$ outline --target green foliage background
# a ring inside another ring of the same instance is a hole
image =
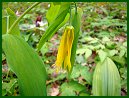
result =
[[[81,23],[81,31],[80,33],[77,47],[75,63],[73,69],[71,76],[72,81],[68,83],[66,76],[67,75],[64,71],[59,74],[55,74],[55,69],[51,66],[55,61],[60,39],[64,29],[64,26],[56,32],[49,42],[48,40],[41,49],[39,54],[41,57],[44,63],[48,73],[47,86],[47,95],[50,96],[92,96],[92,79],[95,67],[99,60],[103,60],[105,55],[108,55],[114,62],[116,64],[120,74],[121,80],[121,95],[123,96],[127,95],[127,3],[123,2],[78,2],[77,5],[78,7],[82,8],[83,12]],[[19,23],[20,31],[22,36],[29,45],[35,49],[38,42],[42,35],[45,31],[48,26],[48,23],[46,17],[46,13],[48,10],[51,3],[42,3],[33,9],[27,14],[23,18]],[[4,53],[2,53],[2,96],[19,96],[19,88],[16,75],[10,70],[6,62],[6,59]],[[2,8],[5,9],[9,7],[11,9],[15,12],[18,12],[19,15],[23,13],[28,7],[32,5],[32,2],[2,2]],[[35,20],[38,15],[42,15],[42,19],[43,25],[40,27],[35,27]],[[3,11],[2,16],[6,15]]]

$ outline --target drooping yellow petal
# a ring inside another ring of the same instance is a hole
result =
[[[67,49],[68,53],[68,60],[67,63],[68,61],[67,67],[68,65],[68,71],[72,70],[71,69],[71,61],[70,63],[71,53],[72,45],[74,37],[74,34],[73,29],[74,28],[70,27],[70,32],[68,32],[68,38],[67,42],[68,46],[68,51]]]
[[[63,36],[62,36],[58,50],[57,58],[55,64],[58,70],[60,70],[65,57],[65,49],[66,51],[65,46],[66,38],[67,38],[66,34],[66,30],[64,30]]]
[[[71,61],[70,63],[71,54],[71,50],[74,37],[74,28],[71,26],[67,26],[65,29],[62,37],[60,43],[58,50],[57,58],[55,64],[56,68],[57,66],[57,71],[61,69],[61,68],[67,69],[69,72],[71,68]],[[64,66],[62,67],[62,63]]]

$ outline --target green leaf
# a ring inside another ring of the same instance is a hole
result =
[[[111,57],[113,61],[114,61],[122,65],[125,65],[126,61],[124,57],[116,56],[112,56],[114,57]]]
[[[6,59],[5,55],[2,53],[2,61]]]
[[[93,85],[92,89],[94,97],[95,96],[120,96],[121,92],[121,90],[120,77],[119,72],[115,64],[111,59],[107,57],[104,61],[104,62],[101,63],[99,62],[96,67],[94,72],[93,79]]]
[[[105,48],[105,46],[101,44],[96,45],[94,46],[94,50],[106,49]]]
[[[87,49],[82,48],[78,48],[80,49],[77,49],[76,54],[84,54],[86,50]]]
[[[124,50],[120,50],[119,56],[122,57],[125,55],[126,51]]]
[[[76,56],[76,59],[77,63],[82,64],[80,63],[85,63],[85,59],[84,56],[80,55]]]
[[[111,40],[107,37],[103,37],[102,39],[102,43],[103,41],[105,43],[110,41]]]
[[[61,2],[61,6],[59,12],[57,16],[61,14],[64,10],[68,9],[69,11],[70,6],[70,2]]]
[[[6,9],[7,15],[7,16],[2,17],[2,34],[6,34],[9,29],[14,22],[17,18],[17,17],[13,11],[9,8]],[[19,26],[17,24],[12,31],[11,34],[17,35],[21,35],[20,34]]]
[[[108,50],[108,55],[111,57],[118,53],[118,50],[113,50],[115,49],[111,50]]]
[[[108,10],[104,9],[106,8],[100,7],[105,14],[108,15]]]
[[[110,41],[106,43],[106,47],[109,49],[115,49],[116,45],[114,42]]]
[[[127,47],[127,41],[123,43],[123,46]]]
[[[78,40],[79,36],[79,33],[82,31],[80,29],[81,25],[81,21],[82,13],[83,15],[82,9],[78,8],[77,11],[77,12],[76,14],[75,9],[72,9],[72,17],[71,21],[72,25],[74,28],[74,38],[71,52],[71,67],[72,65],[71,70],[69,74],[70,76],[70,74],[72,71],[72,70],[75,60],[76,53]]]
[[[85,86],[82,85],[75,81],[71,81],[67,83],[63,83],[61,86],[61,96],[76,96],[76,92],[81,92],[79,91],[85,90]]]
[[[70,14],[69,16],[68,10],[69,12],[69,3],[66,5],[62,5],[60,9],[59,13],[55,19],[54,18],[54,22],[53,20],[52,22],[49,26],[46,31],[41,38],[37,47],[37,51],[39,51],[47,40],[49,40],[58,30],[59,29],[64,25],[66,25],[64,24],[68,21]]]
[[[83,94],[83,92],[78,95],[80,96],[90,96],[90,95],[84,92]]]
[[[95,39],[91,41],[88,43],[93,44],[98,43],[98,39],[97,38],[93,38]]]
[[[107,56],[107,53],[102,50],[99,50],[98,53],[99,57],[101,62],[103,62]]]
[[[89,72],[89,68],[86,66],[77,65],[73,67],[73,70],[71,74],[71,78],[73,78],[74,79],[79,77],[81,75],[90,85],[92,82],[92,73]]]
[[[85,53],[85,58],[87,59],[90,55],[91,57],[92,52],[93,51],[87,48],[79,48],[81,49],[77,49],[76,54],[81,54],[81,55]]]
[[[7,30],[7,17],[2,17],[2,34],[6,34]]]
[[[51,7],[50,8],[47,12],[46,17],[48,21],[49,26],[52,22],[52,20],[53,22],[55,18],[56,18],[61,6],[62,5],[58,4],[51,3]]]
[[[87,36],[85,37],[84,38],[86,42],[89,42],[95,39],[89,36]]]
[[[55,78],[53,78],[53,79],[49,81],[49,83],[52,82],[63,80],[65,77],[66,79],[66,74],[62,74],[64,73],[60,74]]]
[[[121,80],[121,87],[125,89],[127,89],[127,67],[123,67],[125,68],[120,68]]]
[[[2,89],[2,96],[5,96],[7,93],[6,89]]]
[[[49,49],[48,47],[48,43],[45,43],[41,49],[41,52],[44,57],[44,55]]]
[[[85,56],[85,57],[87,60],[89,56],[90,57],[92,54],[92,50],[88,49],[86,49]]]
[[[53,5],[60,5],[62,3],[60,2],[53,2]]]
[[[18,81],[20,89],[20,94],[24,96],[45,96],[46,94],[46,78],[47,76],[45,68],[41,59],[35,51],[19,36],[8,34],[6,34],[2,36],[2,47],[4,52],[6,56],[7,62],[12,71],[15,73],[18,78]]]
[[[81,91],[79,95],[80,96],[90,96],[90,93],[85,90],[83,91]]]
[[[100,31],[102,32],[95,34],[99,37],[104,37],[107,36],[105,37],[110,37],[110,33],[107,31]]]
[[[13,89],[13,86],[17,83],[17,79],[11,79],[9,83],[3,82],[2,85],[2,91],[5,91],[3,92],[2,93],[3,97],[7,92],[11,94],[12,94],[11,89],[12,87]]]

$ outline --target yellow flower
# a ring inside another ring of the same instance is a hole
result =
[[[64,69],[70,71],[71,69],[71,60],[70,62],[71,54],[71,50],[73,42],[74,36],[74,30],[73,26],[67,26],[65,29],[62,37],[60,43],[58,50],[57,58],[55,64],[54,65],[56,66],[57,70],[58,73],[59,71],[59,70],[63,68]]]

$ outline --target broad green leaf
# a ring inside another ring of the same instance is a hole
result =
[[[89,72],[89,68],[86,66],[77,65],[73,67],[73,70],[71,74],[71,78],[73,78],[74,79],[80,77],[78,76],[82,76],[90,85],[92,82],[92,73]]]
[[[76,58],[77,63],[82,64],[80,63],[85,63],[85,59],[83,55],[77,55]]]
[[[49,26],[46,31],[41,38],[37,47],[37,51],[39,51],[47,40],[49,40],[56,32],[57,30],[58,32],[58,28],[59,29],[68,21],[69,17],[70,16],[68,12],[69,10],[69,3],[66,7],[62,6],[60,7],[65,10],[61,10],[61,13],[58,15],[57,16],[54,20],[53,22],[52,20],[52,22]]]
[[[84,45],[84,48],[87,48],[93,50],[96,48],[92,45]]]
[[[50,38],[54,35],[56,31],[60,29],[60,28],[66,24],[70,16],[70,15],[71,14],[67,13],[65,18],[64,19],[59,25],[53,32],[50,36]]]
[[[117,46],[116,45],[114,42],[110,41],[106,43],[106,47],[109,49],[113,49]]]
[[[77,49],[76,54],[77,54],[81,55],[85,53],[85,59],[87,59],[90,55],[91,57],[92,51],[93,50],[91,50],[86,47],[87,48],[83,48]],[[79,61],[78,58],[77,60]]]
[[[125,58],[123,57],[118,56],[114,56],[112,57],[111,57],[113,61],[114,61],[124,66],[126,62]]]
[[[88,68],[84,67],[81,67],[85,69],[82,69],[81,76],[90,84],[92,84],[92,73],[89,72]]]
[[[94,45],[94,50],[106,49],[105,48],[105,46],[101,44],[97,44],[99,45]]]
[[[100,39],[94,38],[94,40],[93,40],[88,43],[93,44],[98,43],[98,40]]]
[[[62,74],[60,74],[55,78],[53,78],[53,79],[49,81],[49,83],[62,80],[65,78],[66,78],[66,74],[60,73]]]
[[[84,54],[86,50],[87,49],[82,48],[78,48],[80,49],[77,49],[76,54]]]
[[[9,8],[6,9],[6,10],[8,14],[9,15],[15,17],[16,17],[16,14]]]
[[[15,21],[16,21],[17,17],[13,11],[9,8],[6,9],[7,15],[8,16],[3,16],[2,19],[2,34],[6,34],[9,29]],[[20,32],[19,27],[20,26],[16,25],[10,34],[19,35],[20,35]]]
[[[31,33],[29,34],[24,35],[24,38],[26,42],[27,42],[32,34]]]
[[[100,66],[101,68],[101,63],[98,63],[96,66],[93,76],[93,80],[92,85],[93,86],[92,89],[93,95],[97,96],[102,95],[102,84],[101,86],[102,82],[101,79],[103,78],[100,77],[101,71]]]
[[[80,96],[90,96],[90,93],[85,90],[83,91],[81,91],[79,95]]]
[[[87,36],[85,37],[84,38],[86,42],[89,42],[95,39],[89,36]]]
[[[92,55],[92,50],[88,49],[86,49],[85,56],[86,59]]]
[[[123,43],[123,46],[127,47],[127,41]]]
[[[69,11],[70,6],[70,2],[61,2],[61,6],[59,12],[57,16],[61,14],[64,10],[68,9]]]
[[[121,45],[122,44],[118,45],[118,48],[120,52],[119,53],[119,57],[124,57],[124,56],[127,52],[127,46],[125,46],[123,45],[125,44]],[[127,43],[126,42],[126,44],[127,44]]]
[[[108,79],[109,77],[107,84],[108,82],[108,95],[111,96],[113,95],[118,96],[119,95],[120,97],[121,92],[120,79],[119,71],[118,70],[114,62],[109,58],[107,58],[107,63],[109,64],[108,69],[111,70],[107,73],[108,75]],[[103,78],[105,76],[103,73]],[[107,66],[106,63],[105,65]],[[107,70],[106,68],[105,70]]]
[[[77,91],[79,94],[80,91],[85,90],[85,86],[82,85],[75,81],[71,81],[67,83],[68,82],[66,82],[61,85],[61,96],[77,96],[76,93]]]
[[[102,50],[99,50],[98,53],[99,57],[101,62],[103,62],[107,56],[107,53]]]
[[[12,71],[15,73],[18,78],[18,81],[20,89],[20,94],[24,96],[45,96],[46,94],[46,71],[42,61],[36,52],[23,40],[20,36],[8,34],[6,34],[2,36],[2,47],[4,52],[6,56],[7,62]]]
[[[44,57],[44,55],[49,49],[48,47],[48,43],[45,43],[41,49],[41,52]]]
[[[81,20],[81,19],[83,12],[81,8],[77,8],[77,12],[76,14],[75,9],[76,8],[72,9],[71,13],[72,11],[72,17],[71,21],[73,26],[74,26],[75,32],[76,32],[80,32]],[[75,37],[77,34],[75,33]]]
[[[72,11],[72,17],[71,21],[72,25],[74,28],[74,38],[71,52],[71,67],[72,65],[71,72],[70,72],[71,74],[72,70],[75,60],[76,53],[78,40],[79,36],[79,33],[82,31],[80,29],[81,25],[81,21],[82,13],[83,15],[82,9],[78,8],[77,11],[77,13],[76,13],[74,8]],[[70,74],[69,74],[69,75],[70,75]]]
[[[80,76],[81,72],[80,74],[81,70],[81,65],[75,65],[73,68],[72,72],[70,77],[74,79]]]
[[[108,55],[111,57],[118,53],[118,50],[113,50],[115,49],[111,50],[108,50]]]
[[[65,10],[68,8],[70,3],[68,2],[60,2],[56,3],[58,2],[54,2],[50,4],[52,5],[51,6],[46,15],[47,18],[49,23],[52,23],[50,22],[54,21],[55,18]]]
[[[93,79],[93,85],[92,89],[94,97],[95,96],[120,96],[121,92],[121,90],[120,77],[119,72],[116,66],[113,61],[109,58],[108,57],[104,60],[105,61],[101,63],[99,62],[96,67],[94,72]]]
[[[110,33],[107,31],[100,31],[102,32],[95,34],[99,37],[104,37],[107,36],[105,37],[110,37]]]
[[[56,18],[61,6],[60,4],[55,4],[51,3],[51,7],[50,8],[47,12],[46,17],[48,21],[49,26],[53,20],[54,22],[55,17]]]
[[[120,50],[119,56],[122,57],[125,55],[126,51],[124,50]]]
[[[107,42],[111,40],[107,37],[103,37],[102,40],[102,42],[106,43]]]
[[[92,50],[91,50],[87,48],[79,48],[81,49],[77,49],[76,54],[81,54],[81,55],[85,53],[85,57],[86,59],[92,54]]]

